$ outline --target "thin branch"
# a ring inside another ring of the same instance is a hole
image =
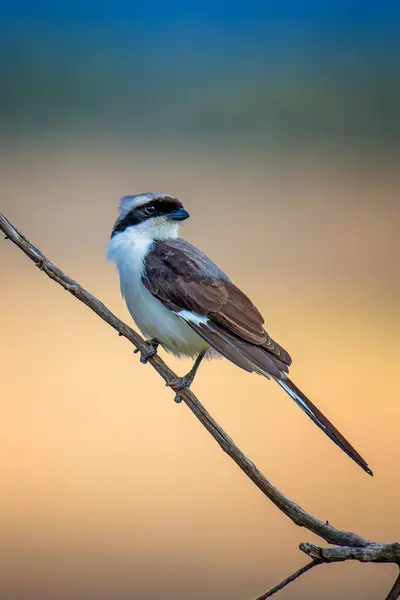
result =
[[[289,584],[314,567],[322,563],[317,560],[313,560],[307,564],[303,567],[288,577],[280,583],[263,594],[254,600],[265,600],[269,598],[281,590]]]
[[[368,546],[370,541],[354,533],[339,530],[327,523],[315,518],[286,496],[275,487],[269,481],[238,447],[222,428],[217,423],[190,390],[184,390],[179,394],[190,409],[223,449],[270,500],[297,525],[306,528],[321,537],[329,543],[344,546]],[[129,341],[141,352],[147,352],[149,348],[147,343],[138,334],[119,319],[101,302],[58,268],[22,235],[14,227],[4,216],[0,214],[0,229],[47,275],[85,304]],[[157,354],[148,361],[167,383],[178,377]]]
[[[400,572],[393,586],[385,600],[397,600],[400,596]],[[399,569],[400,571],[400,566],[399,565]]]
[[[179,393],[182,399],[220,446],[267,497],[298,526],[304,527],[322,538],[327,542],[343,548],[323,548],[310,544],[301,544],[301,550],[312,557],[313,561],[295,573],[273,589],[258,598],[260,600],[269,597],[321,562],[333,562],[352,559],[370,562],[394,562],[400,565],[400,544],[380,544],[366,539],[354,533],[340,530],[314,517],[278,490],[247,457],[212,417],[189,389]],[[112,327],[122,336],[129,340],[140,353],[149,352],[149,345],[132,329],[119,319],[101,302],[58,268],[22,235],[13,226],[4,216],[0,214],[0,230],[32,260],[38,268],[87,306]],[[159,356],[155,355],[147,361],[160,375],[167,382],[177,379],[177,375],[171,370]],[[394,600],[400,596],[400,574],[387,599]]]

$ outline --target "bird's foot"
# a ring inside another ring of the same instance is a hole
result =
[[[180,378],[176,378],[171,381],[166,383],[166,386],[170,387],[174,390],[176,394],[174,400],[176,403],[180,403],[183,400],[180,396],[180,392],[184,390],[188,390],[192,384],[201,362],[206,354],[206,350],[202,350],[198,355],[192,368],[184,377]]]
[[[159,344],[158,340],[153,338],[147,341],[149,348],[148,352],[146,353],[141,352],[140,362],[144,364],[146,364],[150,358],[156,355]],[[137,349],[133,352],[136,353],[140,351]]]
[[[171,387],[176,393],[174,400],[174,402],[178,403],[182,403],[182,399],[179,394],[184,390],[188,390],[193,382],[193,378],[189,373],[187,375],[181,378],[176,378],[166,383],[166,387]]]

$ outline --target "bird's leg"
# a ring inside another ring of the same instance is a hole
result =
[[[166,382],[166,386],[173,388],[176,393],[174,400],[176,403],[180,403],[182,401],[180,397],[179,392],[185,389],[189,389],[194,379],[198,369],[205,355],[206,350],[202,350],[196,359],[194,364],[192,368],[184,377],[175,379],[167,383]]]
[[[157,353],[157,349],[159,345],[160,344],[158,340],[154,338],[151,338],[153,339],[147,340],[147,342],[149,346],[149,351],[146,353],[141,352],[140,362],[144,364],[146,364],[149,358],[154,357]],[[133,352],[136,353],[140,351],[137,349]]]

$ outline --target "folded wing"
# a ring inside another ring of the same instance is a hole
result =
[[[146,258],[143,282],[147,289],[169,309],[185,320],[199,335],[224,356],[245,370],[252,371],[255,366],[266,375],[280,377],[280,370],[287,371],[291,361],[289,354],[278,344],[272,340],[265,330],[263,317],[247,296],[206,256],[196,248],[182,239],[176,239],[165,242],[157,242]],[[227,346],[230,346],[228,357]]]
[[[241,368],[249,372],[256,371],[267,377],[273,377],[296,403],[328,437],[369,474],[372,474],[366,462],[355,449],[310,400],[288,379],[287,375],[291,361],[290,355],[265,332],[263,317],[254,305],[210,259],[189,243],[181,239],[174,239],[167,242],[157,242],[146,258],[142,280],[148,291],[156,297],[169,309],[174,312],[223,356]]]

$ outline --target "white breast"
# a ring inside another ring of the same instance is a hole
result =
[[[125,300],[130,313],[142,333],[148,338],[157,338],[165,349],[179,356],[184,355],[194,357],[198,355],[201,350],[209,348],[208,344],[193,331],[184,321],[173,312],[164,307],[162,303],[148,292],[142,281],[142,276],[145,268],[144,260],[151,248],[153,241],[145,232],[137,232],[132,226],[121,233],[115,234],[110,240],[108,248],[108,259],[115,261],[120,277],[121,292]]]

